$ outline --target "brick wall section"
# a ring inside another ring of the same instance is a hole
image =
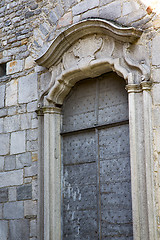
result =
[[[39,56],[42,49],[46,49],[52,41],[59,33],[72,24],[84,19],[95,17],[102,18],[115,21],[119,24],[143,28],[147,32],[155,29],[152,34],[148,33],[147,40],[150,49],[153,44],[153,53],[151,57],[153,61],[152,73],[153,79],[158,79],[160,72],[160,59],[156,52],[160,42],[159,27],[160,23],[159,16],[155,15],[154,11],[147,11],[148,6],[144,6],[141,1],[127,0],[59,0],[54,1],[44,0],[0,0],[0,64],[6,63],[6,76],[0,77],[0,239],[6,240],[9,239],[15,240],[20,239],[33,240],[37,239],[36,222],[37,224],[37,172],[38,150],[38,121],[35,111],[37,107],[37,100],[48,84],[49,74],[45,68],[37,66],[33,60]],[[158,179],[160,175],[158,166],[160,165],[160,149],[158,148],[160,129],[159,121],[160,115],[160,100],[159,96],[160,82],[155,81],[153,89],[153,100],[154,104],[153,111],[154,116],[153,125],[156,130],[154,138],[155,144],[155,181],[158,195],[159,191]],[[160,215],[160,203],[157,196],[157,209],[159,209],[158,215]],[[159,218],[159,228],[160,226],[160,217]],[[152,44],[152,38],[154,39]]]

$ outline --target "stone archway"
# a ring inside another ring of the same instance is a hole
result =
[[[98,19],[93,19],[84,21],[72,26],[59,35],[44,55],[37,60],[37,63],[48,68],[52,73],[50,85],[41,97],[39,102],[40,140],[40,163],[39,168],[41,201],[39,207],[40,230],[42,228],[40,239],[50,240],[54,239],[61,240],[61,164],[60,141],[60,133],[61,111],[60,107],[63,103],[64,99],[76,82],[89,77],[93,78],[112,70],[125,79],[127,85],[129,104],[130,146],[131,162],[132,200],[133,228],[134,236],[136,240],[156,239],[155,220],[155,212],[153,202],[153,198],[152,153],[152,149],[151,140],[152,136],[151,123],[151,103],[150,89],[151,87],[149,62],[145,54],[145,46],[136,44],[143,31],[132,28],[122,27],[107,21]],[[144,128],[147,123],[148,128]],[[136,54],[137,48],[139,55]]]

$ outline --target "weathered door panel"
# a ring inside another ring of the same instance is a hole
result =
[[[92,240],[97,239],[97,179],[96,160],[95,139],[94,132],[87,132],[85,133],[80,133],[68,135],[63,138],[63,146],[64,162],[63,169],[64,167],[63,182],[64,186],[63,195],[63,215],[64,235],[64,239],[87,239]]]
[[[66,217],[64,212],[64,234],[63,239],[68,240],[96,240],[98,239],[97,230],[97,212],[95,211],[86,210],[82,211],[76,211],[74,214],[71,210],[71,212],[67,212],[67,216]]]
[[[129,156],[129,133],[128,124],[124,124],[119,126],[103,129],[99,131],[99,141],[100,155],[100,159],[104,160],[107,159],[118,158],[116,159],[126,156],[130,157]]]
[[[91,132],[86,132],[73,134],[67,135],[63,138],[63,155],[65,156],[63,162],[65,165],[70,164],[78,164],[83,163],[92,162],[96,161],[96,152],[95,139],[95,135],[93,131]],[[83,148],[83,152],[82,150]]]
[[[62,218],[63,216],[63,239],[66,240],[108,240],[127,240],[132,240],[132,215],[131,192],[130,160],[129,147],[128,107],[124,81],[114,73],[110,73],[95,79],[91,79],[80,82],[75,86],[65,101],[63,108],[62,137],[63,139],[63,172],[62,176],[63,180],[63,197],[62,201],[63,211]]]
[[[101,77],[99,79],[98,93],[99,97],[98,110],[98,124],[100,125],[118,122],[127,120],[128,118],[128,105],[127,94],[125,90],[125,84],[124,80],[117,75],[113,73],[107,73],[107,78]]]
[[[63,132],[72,131],[79,129],[82,129],[90,127],[94,125],[96,118],[95,108],[96,100],[96,83],[95,85],[96,80],[90,80],[86,81],[83,81],[77,84],[73,89],[67,98],[64,104],[63,109],[64,119],[63,117],[62,130]]]

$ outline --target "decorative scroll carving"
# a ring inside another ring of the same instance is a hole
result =
[[[45,67],[47,63],[52,73],[52,75],[49,88],[44,93],[40,100],[42,101],[47,94],[48,101],[58,105],[62,104],[65,97],[69,92],[72,87],[78,81],[89,77],[93,78],[112,70],[125,79],[127,84],[140,84],[142,80],[148,81],[150,77],[150,70],[148,62],[144,53],[146,52],[143,46],[130,44],[141,35],[141,31],[136,30],[133,28],[122,27],[100,20],[95,19],[94,24],[96,24],[97,33],[95,33],[92,20],[85,21],[82,25],[77,24],[77,30],[74,26],[67,30],[60,36],[55,41],[52,45],[52,50],[50,48],[45,55],[36,61],[41,62],[43,60]],[[67,40],[67,48],[64,44],[64,35]],[[57,59],[56,62],[52,60],[54,54]],[[137,51],[141,52],[137,57]],[[56,54],[60,54],[58,59]],[[52,56],[48,55],[52,52]],[[76,36],[76,31],[79,37]],[[58,52],[58,48],[61,53]],[[51,66],[51,60],[53,64]]]
[[[105,58],[107,56],[112,56],[113,52],[115,48],[115,42],[112,37],[106,36],[104,34],[103,39],[103,40],[101,48],[95,53],[96,59],[103,58]]]
[[[69,50],[65,53],[64,54],[62,58],[62,62],[64,70],[73,68],[74,64],[75,66],[77,62],[77,60],[74,54],[72,49],[70,50]]]
[[[96,59],[95,54],[98,50],[99,51],[102,45],[102,38],[96,38],[96,35],[90,37],[88,37],[84,39],[79,39],[78,41],[73,48],[73,52],[74,54],[78,59],[79,64],[89,64],[91,61]]]
[[[93,35],[79,40],[72,46],[68,50],[64,55],[61,62],[52,70],[52,78],[49,92],[47,97],[48,101],[52,101],[56,104],[63,104],[63,100],[70,90],[75,83],[80,80],[85,78],[98,76],[108,71],[115,71],[119,75],[125,79],[127,84],[140,84],[142,80],[149,81],[150,71],[149,66],[147,65],[143,55],[142,55],[140,59],[132,59],[129,52],[130,44],[125,44],[121,45],[112,38],[101,35],[97,36]],[[113,53],[120,52],[120,57],[113,55]],[[104,51],[101,49],[105,49]]]
[[[150,78],[150,68],[148,64],[147,65],[146,56],[146,51],[142,51],[147,49],[144,49],[144,46],[140,46],[139,44],[138,49],[140,51],[136,51],[137,53],[137,54],[133,52],[132,51],[132,56],[133,54],[134,53],[134,58],[133,60],[130,56],[130,48],[129,50],[130,45],[129,43],[125,43],[123,47],[124,58],[127,65],[133,68],[136,68],[140,73],[142,82],[143,81],[148,81]],[[143,49],[141,52],[142,47]],[[136,59],[139,58],[140,56],[140,59]]]

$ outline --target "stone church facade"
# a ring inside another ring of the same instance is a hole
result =
[[[119,240],[156,240],[160,239],[160,102],[160,53],[160,18],[159,1],[127,0],[15,0],[1,0],[0,5],[0,240],[62,240],[92,240],[102,239]]]

